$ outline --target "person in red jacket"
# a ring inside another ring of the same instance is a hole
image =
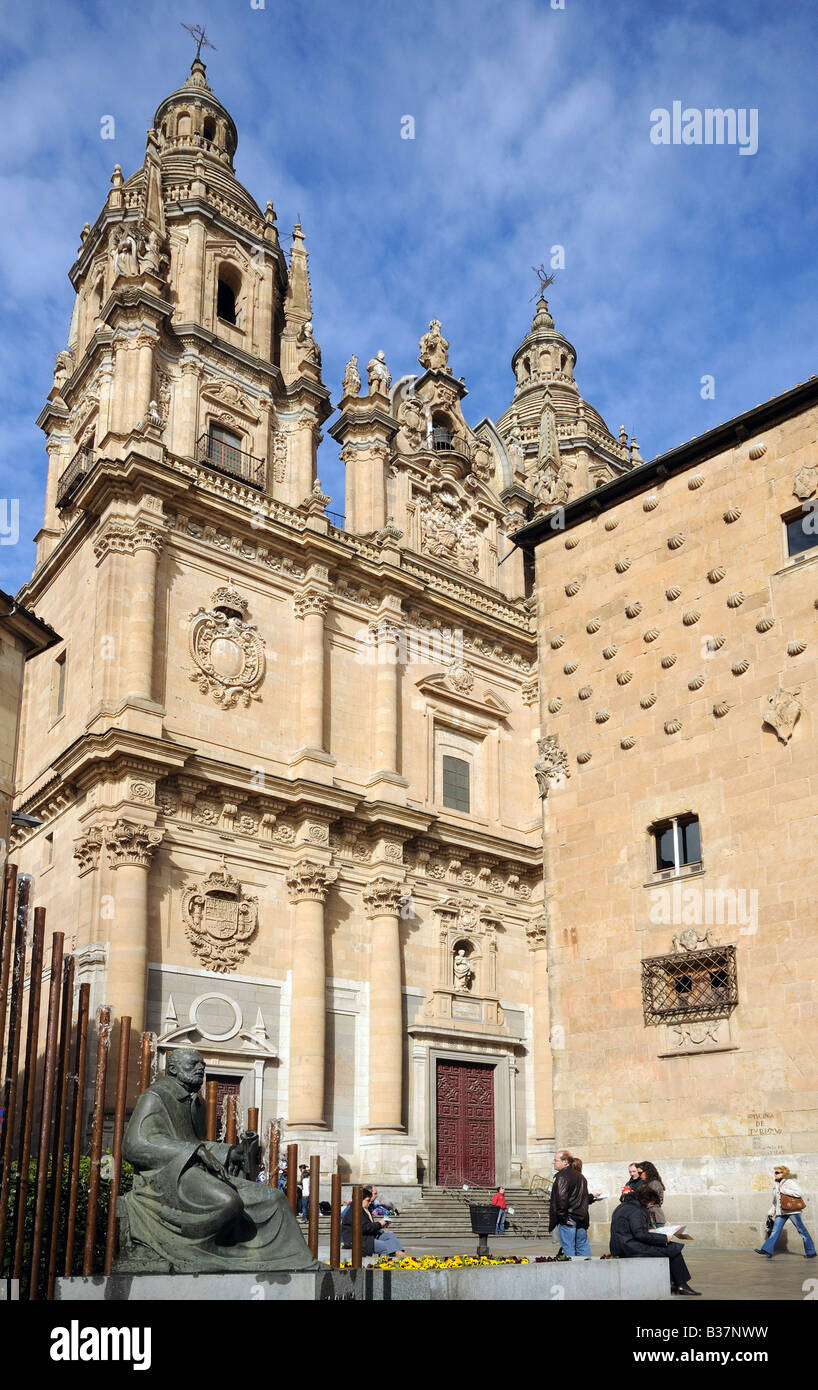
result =
[[[498,1212],[496,1230],[496,1234],[504,1234],[506,1217],[508,1206],[504,1187],[500,1185],[491,1200],[491,1205],[498,1208]]]

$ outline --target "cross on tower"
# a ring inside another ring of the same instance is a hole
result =
[[[555,282],[555,276],[546,272],[544,265],[538,267],[532,267],[534,274],[538,277],[539,283],[539,289],[535,294],[531,296],[531,300],[540,298],[544,298],[546,289]]]
[[[205,29],[200,25],[191,26],[182,22],[180,26],[186,29],[197,43],[197,47],[196,60],[200,60],[200,54],[203,46],[213,49],[215,51],[215,46],[207,39]]]

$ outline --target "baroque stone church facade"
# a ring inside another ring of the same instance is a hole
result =
[[[434,319],[421,339],[417,367],[393,379],[382,353],[347,365],[336,413],[316,343],[305,237],[297,224],[285,257],[272,202],[263,212],[233,172],[238,133],[197,57],[187,81],[156,109],[141,168],[126,180],[117,165],[100,216],[85,228],[70,276],[77,295],[68,339],[41,417],[50,464],[35,573],[19,597],[64,639],[27,663],[16,804],[43,824],[19,834],[14,856],[73,952],[93,999],[156,1034],[160,1053],[182,1041],[198,1045],[224,1092],[233,1091],[332,1170],[389,1184],[514,1182],[526,1171],[549,1171],[554,1142],[589,1144],[594,1121],[576,1118],[603,1065],[583,1049],[580,1071],[565,1072],[571,977],[578,978],[568,908],[554,937],[554,897],[568,825],[553,823],[555,778],[580,786],[553,710],[551,604],[562,603],[531,525],[560,529],[572,504],[609,496],[644,468],[635,440],[613,435],[575,384],[576,353],[540,297],[531,326],[512,358],[513,396],[501,419],[468,426],[442,325]],[[317,478],[316,451],[327,421],[345,467],[345,517],[340,525]],[[654,1131],[603,1128],[610,1181]],[[595,1008],[628,1014],[635,1040],[645,1031],[625,980],[621,997],[595,982]],[[574,580],[571,553],[557,571],[563,587]],[[603,565],[592,582],[610,587]]]

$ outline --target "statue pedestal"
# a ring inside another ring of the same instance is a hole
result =
[[[338,1142],[329,1131],[300,1129],[296,1127],[291,1129],[287,1128],[282,1136],[280,1155],[286,1157],[286,1146],[293,1143],[298,1145],[298,1163],[309,1165],[310,1158],[317,1155],[320,1159],[320,1172],[322,1181],[328,1181],[337,1170],[338,1156]]]
[[[359,1169],[363,1183],[374,1181],[380,1186],[391,1185],[396,1186],[417,1185],[417,1145],[415,1140],[405,1135],[390,1133],[372,1132],[361,1136],[359,1142]]]

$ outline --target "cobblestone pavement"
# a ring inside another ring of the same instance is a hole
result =
[[[818,1260],[807,1260],[800,1251],[780,1253],[772,1261],[746,1249],[728,1249],[699,1246],[689,1241],[685,1255],[691,1274],[691,1285],[702,1293],[700,1299],[687,1299],[686,1303],[699,1305],[709,1301],[800,1301],[810,1298],[818,1302]],[[530,1257],[556,1254],[557,1244],[548,1240],[534,1242],[514,1237],[495,1238],[488,1241],[493,1254],[525,1255]],[[427,1240],[413,1244],[409,1253],[416,1255],[475,1254],[476,1236],[474,1242],[462,1241],[456,1245],[450,1240]],[[605,1252],[601,1245],[592,1244],[592,1253],[598,1256]],[[668,1294],[668,1301],[680,1304],[685,1301]],[[321,1249],[318,1258],[328,1259],[328,1250]],[[342,1251],[342,1259],[349,1259],[349,1251]]]

